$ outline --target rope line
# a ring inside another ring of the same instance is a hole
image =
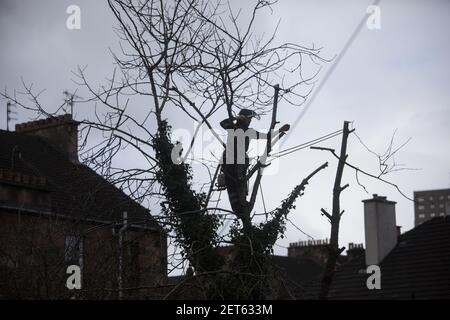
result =
[[[266,220],[268,215],[265,203],[264,192],[263,194],[262,184],[259,185],[260,189],[262,201],[263,206],[266,217]]]
[[[282,153],[288,151],[289,151],[298,147],[311,143],[315,141],[320,140],[329,136],[342,133],[343,130],[341,129],[336,131],[335,131],[320,137],[314,139],[303,143],[289,148],[283,150],[273,154],[277,154]]]
[[[273,161],[277,158],[279,158],[292,153],[309,147],[325,141],[340,135],[342,134],[342,130],[337,130],[339,131],[336,131],[316,139],[300,144],[296,146],[291,147],[276,153],[275,153],[269,157],[273,158],[266,163],[267,164]]]

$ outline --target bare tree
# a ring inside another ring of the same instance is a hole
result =
[[[162,209],[169,231],[174,232],[176,245],[180,247],[184,258],[188,260],[207,297],[243,298],[268,296],[267,284],[275,277],[270,272],[268,257],[277,238],[284,230],[285,217],[311,177],[327,165],[322,165],[301,183],[278,208],[271,212],[271,219],[258,225],[252,223],[250,217],[262,175],[261,161],[255,163],[258,172],[251,196],[251,208],[245,213],[233,212],[215,207],[214,211],[222,214],[211,214],[209,194],[196,190],[192,183],[192,169],[187,163],[174,163],[173,151],[178,149],[171,136],[171,128],[166,114],[176,112],[192,120],[199,126],[205,126],[222,142],[209,120],[212,115],[223,109],[230,119],[240,108],[250,108],[261,113],[267,113],[273,105],[271,129],[275,129],[278,102],[300,105],[309,93],[308,79],[301,77],[301,67],[305,56],[315,62],[323,60],[318,56],[319,50],[287,43],[273,46],[275,34],[266,39],[256,37],[252,31],[257,14],[272,4],[266,1],[257,1],[248,21],[243,27],[238,16],[227,4],[192,1],[147,1],[111,0],[107,2],[119,24],[118,34],[122,41],[122,53],[114,56],[120,75],[115,72],[106,87],[95,90],[89,83],[84,70],[79,70],[80,83],[91,92],[95,100],[108,109],[105,118],[92,122],[86,121],[86,130],[101,130],[107,137],[107,141],[95,149],[87,159],[104,167],[104,161],[111,163],[123,144],[133,147],[141,153],[148,164],[144,169],[113,170],[106,172],[126,182],[132,193],[141,199],[157,195],[162,197]],[[215,248],[225,240],[217,233],[222,219],[230,217],[235,221],[227,240],[237,250],[230,261],[225,261]],[[147,116],[141,121],[126,112],[130,97],[134,95],[148,97],[151,106],[147,107]],[[292,83],[284,82],[282,73],[284,69],[299,74]],[[267,154],[270,153],[272,139],[268,138]],[[214,179],[208,185],[213,189]],[[275,87],[275,98],[271,95]]]
[[[349,122],[345,121],[343,127],[341,147],[333,190],[332,213],[328,213],[325,209],[321,209],[322,214],[326,216],[331,224],[330,241],[328,248],[328,254],[324,274],[322,280],[319,296],[319,298],[323,299],[327,298],[335,270],[337,261],[342,252],[345,250],[345,247],[339,248],[339,232],[340,220],[344,210],[341,211],[340,206],[340,193],[350,185],[348,184],[341,186],[342,177],[347,157],[347,144],[349,135],[353,130],[349,130]],[[327,148],[311,147],[313,149],[325,150]]]
[[[383,177],[390,173],[402,170],[415,170],[397,165],[394,159],[395,154],[409,142],[411,138],[396,148],[394,148],[395,131],[391,138],[389,146],[383,154],[379,154],[369,149],[359,136],[355,133],[355,129],[349,129],[350,121],[345,121],[343,126],[341,146],[339,155],[331,148],[318,147],[312,146],[311,149],[329,151],[338,161],[332,196],[332,210],[331,214],[321,207],[321,214],[326,217],[330,224],[330,241],[328,247],[328,253],[324,273],[321,281],[320,290],[318,295],[319,299],[327,299],[336,269],[338,259],[342,253],[347,248],[339,246],[339,230],[341,218],[345,211],[341,210],[340,201],[340,195],[345,189],[349,187],[348,183],[341,187],[343,173],[346,166],[354,170],[357,183],[367,192],[366,187],[358,180],[358,173],[392,186],[396,188],[401,195],[410,200],[400,189],[398,185],[387,180]],[[352,164],[347,161],[348,157],[347,150],[348,139],[351,133],[353,133],[366,150],[375,155],[379,163],[379,174],[369,173]],[[388,161],[392,159],[392,163]]]
[[[325,60],[319,56],[320,48],[309,48],[290,43],[275,44],[276,29],[269,37],[255,35],[253,30],[259,14],[273,5],[271,1],[257,0],[247,20],[243,20],[241,11],[235,12],[228,3],[193,0],[108,0],[108,4],[118,24],[117,34],[120,39],[121,53],[113,53],[116,68],[107,83],[97,88],[90,83],[86,69],[80,67],[76,75],[78,84],[91,94],[91,98],[81,101],[95,106],[95,119],[82,121],[82,160],[144,205],[159,198],[162,214],[154,214],[172,237],[172,245],[180,249],[182,257],[179,261],[172,257],[173,269],[188,262],[194,272],[167,294],[165,298],[171,298],[184,285],[188,284],[197,288],[193,297],[214,298],[261,298],[274,297],[276,275],[270,263],[270,254],[276,241],[284,232],[288,214],[314,175],[327,167],[328,163],[321,164],[298,184],[279,206],[268,212],[265,222],[255,223],[252,216],[264,171],[273,146],[283,135],[272,136],[277,124],[277,106],[281,103],[299,106],[304,102],[312,88],[310,82],[317,74],[305,79],[301,70],[305,61],[318,65]],[[212,197],[220,161],[211,164],[199,159],[208,172],[209,178],[200,189],[193,181],[192,167],[183,161],[183,148],[172,136],[171,115],[194,122],[196,130],[187,150],[195,144],[199,128],[206,127],[222,146],[226,146],[210,121],[212,116],[222,111],[231,120],[238,111],[245,107],[261,114],[272,114],[265,153],[253,162],[247,177],[248,182],[253,182],[248,209],[241,213],[218,207],[220,199]],[[333,195],[333,213],[326,216],[332,221],[332,245],[327,270],[332,270],[340,251],[337,240],[340,214],[339,195],[345,187],[340,186],[344,164],[350,165],[346,162],[346,147],[349,130],[346,122]],[[25,108],[32,109],[48,116],[53,116],[39,104],[39,94],[33,93],[32,87],[24,83],[25,92],[31,99],[32,108],[23,102],[14,94],[3,93],[2,96]],[[138,156],[138,165],[116,165],[124,150]],[[233,254],[226,258],[216,249],[222,244],[232,244]],[[225,221],[233,221],[232,225],[227,235],[220,235],[219,228]],[[88,142],[93,133],[100,133],[102,140],[92,146]]]

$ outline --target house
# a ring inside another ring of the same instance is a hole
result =
[[[414,191],[414,198],[415,204],[414,208],[415,212],[415,224],[416,226],[432,218],[437,217],[450,216],[450,189],[437,189],[433,190]]]
[[[338,268],[329,293],[329,299],[450,299],[450,219],[446,216],[434,218],[424,222],[407,232],[399,235],[395,217],[395,202],[390,201],[383,197],[375,195],[372,199],[364,200],[364,214],[366,249],[358,256]],[[373,273],[366,273],[369,265],[375,265],[379,267],[379,279],[380,289],[372,288],[366,284]]]
[[[83,299],[158,298],[152,287],[164,285],[167,279],[167,235],[147,210],[98,174],[78,161],[78,122],[74,121],[71,115],[65,115],[16,125],[16,132],[0,131],[0,298],[51,299],[79,298]],[[66,270],[69,265],[77,265],[81,271],[81,289],[69,290],[66,286],[67,277]]]
[[[329,251],[329,239],[318,239],[316,240],[307,240],[295,242],[289,244],[287,256],[274,256],[276,264],[280,267],[280,272],[283,276],[285,280],[285,293],[280,295],[280,299],[294,299],[305,300],[317,299],[319,285],[324,273]],[[335,266],[338,268],[354,258],[359,256],[364,250],[362,244],[349,243],[346,255],[340,255]]]

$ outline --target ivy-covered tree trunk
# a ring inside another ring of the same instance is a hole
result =
[[[273,218],[268,222],[244,228],[238,223],[233,226],[230,234],[233,247],[230,259],[224,259],[217,250],[218,242],[217,229],[219,225],[218,216],[209,214],[204,208],[206,196],[193,190],[191,184],[192,175],[190,165],[183,163],[174,163],[172,156],[175,145],[170,140],[170,127],[165,120],[159,122],[158,131],[153,141],[156,158],[160,164],[156,177],[162,187],[166,200],[162,205],[164,213],[169,217],[177,235],[177,242],[182,246],[185,257],[189,260],[195,271],[196,284],[200,284],[204,290],[198,294],[205,298],[212,299],[264,299],[273,296],[275,288],[273,283],[276,276],[273,271],[270,256],[273,246],[279,235],[284,232],[286,215],[294,206],[295,201],[302,193],[309,179],[316,173],[327,166],[322,165],[306,178],[293,191],[273,213]]]
[[[172,157],[172,153],[174,149],[174,145],[170,140],[170,128],[166,120],[159,121],[158,130],[153,142],[156,158],[159,162],[159,166],[156,178],[161,185],[166,199],[162,204],[163,211],[170,217],[170,221],[174,228],[177,234],[177,240],[184,250],[183,254],[190,262],[196,272],[199,273],[218,270],[223,266],[223,261],[214,248],[217,243],[217,229],[219,225],[219,220],[217,216],[209,214],[203,209],[206,197],[204,193],[198,193],[193,190],[191,184],[192,177],[190,165],[183,163],[178,164],[173,162]]]

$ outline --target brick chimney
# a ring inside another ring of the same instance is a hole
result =
[[[71,114],[66,114],[60,116],[18,124],[15,127],[16,132],[38,136],[43,138],[51,145],[66,155],[69,160],[75,163],[78,163],[78,122],[74,121]]]
[[[360,256],[364,254],[365,250],[362,243],[349,243],[347,253],[347,257],[348,261],[349,261]]]
[[[307,258],[313,260],[321,265],[325,266],[328,254],[329,240],[325,239],[326,240],[311,240],[301,241],[289,244],[288,251],[288,257],[294,257]]]
[[[381,262],[397,244],[398,230],[396,225],[395,208],[396,202],[390,201],[384,197],[374,194],[372,199],[363,200],[364,206],[364,214],[365,234],[366,250],[365,255],[366,265],[379,265]]]

